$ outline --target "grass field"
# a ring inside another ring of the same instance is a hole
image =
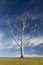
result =
[[[6,57],[8,58],[4,57],[6,58],[2,57],[4,58],[0,58],[0,65],[43,65],[43,57],[36,57],[24,58],[14,58],[8,57],[10,58]]]

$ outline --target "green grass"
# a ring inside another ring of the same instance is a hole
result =
[[[0,58],[0,65],[43,65],[43,57],[37,57],[25,58],[14,58],[8,57],[10,58],[6,57],[8,58]]]

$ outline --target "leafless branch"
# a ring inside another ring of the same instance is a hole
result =
[[[14,37],[14,31],[13,26],[12,28],[10,24],[10,20],[7,16],[7,21],[6,22],[11,31],[10,32],[13,37]],[[18,45],[20,47],[21,47],[19,43],[17,41],[15,37],[14,40]],[[14,26],[18,28],[17,29],[21,30],[16,26],[16,25]]]
[[[36,31],[37,23],[33,26],[32,26],[30,34],[30,37],[24,41],[27,41],[28,42],[31,38],[32,40],[33,33],[37,32]],[[24,43],[25,43],[26,42],[24,42]]]
[[[28,24],[24,26],[24,29],[29,26]]]
[[[20,28],[15,24],[13,25],[21,32],[22,32]]]
[[[18,45],[21,49],[21,45],[19,44],[15,38],[14,37],[14,40]]]

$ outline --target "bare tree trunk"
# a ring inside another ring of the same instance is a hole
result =
[[[21,58],[23,58],[23,47],[21,47]]]
[[[22,27],[21,39],[21,58],[23,58],[24,50],[24,46],[23,48],[24,42],[24,28]]]
[[[23,58],[23,34],[22,32],[21,39],[21,58]]]

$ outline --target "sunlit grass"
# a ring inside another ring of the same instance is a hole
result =
[[[36,57],[24,58],[14,58],[8,57],[10,58],[6,57],[8,58],[0,58],[0,65],[43,65],[43,57]]]

